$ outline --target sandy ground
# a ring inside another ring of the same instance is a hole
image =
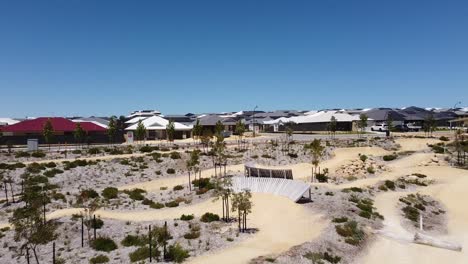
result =
[[[251,259],[258,256],[276,253],[284,251],[295,245],[312,240],[318,236],[326,224],[321,215],[314,212],[310,209],[295,203],[288,199],[283,197],[264,194],[253,194],[252,200],[254,204],[253,212],[248,217],[248,226],[260,229],[255,235],[237,244],[233,247],[198,257],[189,261],[189,263],[246,263]],[[193,214],[196,216],[200,216],[206,212],[222,213],[220,203],[209,200],[204,202],[182,208],[171,208],[159,210],[131,211],[113,211],[99,210],[95,213],[102,218],[107,218],[125,221],[146,221],[178,218],[182,214]],[[68,216],[79,213],[81,209],[75,208],[56,211],[47,215],[48,219]]]
[[[417,138],[398,138],[395,140],[398,145],[399,143],[401,147],[400,151],[420,151],[427,150],[430,148],[426,145],[428,144],[434,144],[440,142],[440,140],[439,139],[431,138],[423,138],[425,139]]]

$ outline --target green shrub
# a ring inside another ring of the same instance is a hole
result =
[[[55,168],[57,166],[55,162],[50,162],[43,164],[48,168]]]
[[[342,225],[336,225],[335,228],[337,233],[341,236],[346,238],[345,242],[352,245],[358,245],[360,241],[364,239],[365,234],[363,230],[359,228],[358,223],[355,221],[349,221]]]
[[[154,203],[150,205],[150,208],[156,209],[160,209],[165,207],[165,205],[161,203],[157,202],[158,203]]]
[[[341,191],[346,193],[351,192],[355,192],[362,193],[363,191],[363,189],[358,187],[353,187],[349,188],[345,188]]]
[[[322,173],[318,173],[317,175],[316,173],[316,179],[319,181],[317,182],[325,183],[323,182],[328,182],[328,176],[326,176],[326,175]]]
[[[420,216],[419,210],[409,205],[407,206],[406,206],[401,210],[403,211],[406,218],[414,222],[417,222],[419,219],[419,214]]]
[[[127,235],[121,242],[121,243],[124,247],[137,246],[143,246],[147,244],[148,242],[146,238],[142,236],[132,235]]]
[[[449,141],[450,139],[449,138],[445,136],[441,136],[439,139],[439,140],[444,141]]]
[[[413,175],[419,178],[426,178],[427,176],[427,175],[419,173],[414,173],[411,175]]]
[[[44,172],[44,176],[51,178],[58,174],[64,173],[63,172],[63,171],[59,169],[54,168],[50,170]]]
[[[165,203],[165,206],[168,207],[177,207],[179,206],[179,202],[175,201],[172,201]]]
[[[40,164],[35,162],[30,164],[26,167],[26,171],[33,174],[37,174],[41,172],[41,171],[46,169],[46,167],[42,164]]]
[[[105,263],[109,262],[109,258],[107,256],[103,255],[99,255],[97,256],[96,256],[90,259],[89,263],[92,264],[98,264]]]
[[[175,174],[175,169],[171,168],[169,168],[165,171],[169,174]]]
[[[194,219],[194,215],[193,214],[189,215],[182,214],[182,217],[181,215],[180,220],[187,221]]]
[[[208,222],[219,221],[220,219],[219,215],[212,213],[208,212],[202,215],[200,220],[203,222]]]
[[[177,185],[173,187],[173,190],[176,191],[182,190],[185,188],[181,185]]]
[[[31,156],[30,153],[23,151],[19,151],[15,153],[15,158],[29,157]]]
[[[182,263],[184,260],[190,256],[188,251],[184,249],[183,248],[180,244],[177,243],[174,245],[169,246],[168,250],[167,255],[168,260],[178,263]]]
[[[129,190],[124,190],[124,193],[128,194],[130,199],[135,200],[144,200],[145,197],[144,197],[143,193],[146,193],[146,191],[142,189],[136,188],[135,189]]]
[[[384,185],[380,185],[378,188],[379,190],[384,191],[388,191],[388,188]]]
[[[189,232],[184,235],[184,238],[189,240],[199,238],[200,236],[200,232],[196,231],[193,231],[193,230]]]
[[[375,170],[373,166],[369,166],[368,168],[367,166],[367,172],[370,174],[374,174],[375,172]]]
[[[192,182],[194,186],[199,188],[200,189],[212,189],[214,188],[214,184],[211,182],[209,178],[200,178],[202,179],[197,179],[192,181]]]
[[[43,152],[38,150],[38,151],[33,152],[31,155],[33,157],[38,158],[42,158],[46,156],[47,155]]]
[[[397,157],[397,155],[395,154],[391,154],[393,155],[384,155],[383,158],[384,161],[391,161],[396,159]]]
[[[344,223],[348,221],[348,218],[346,217],[337,217],[339,218],[335,218],[331,221],[334,223]]]
[[[81,154],[82,153],[81,150],[78,150],[76,149],[72,151],[72,154]]]
[[[97,238],[91,242],[91,247],[96,250],[98,251],[102,251],[109,252],[114,250],[117,249],[117,246],[115,242],[111,239],[107,237],[99,237]]]
[[[179,152],[174,151],[170,153],[170,158],[173,159],[181,159],[181,156]]]
[[[88,154],[95,155],[100,154],[101,152],[99,148],[97,148],[93,147],[93,148],[88,149]]]
[[[299,156],[295,153],[288,153],[287,155],[291,158],[296,158]]]
[[[89,198],[91,199],[98,198],[99,196],[99,194],[93,189],[84,189],[86,190],[82,190],[80,196],[83,197]]]
[[[150,256],[150,251],[148,246],[144,246],[137,249],[133,252],[129,253],[129,257],[131,262],[135,262],[142,261],[149,258]],[[156,248],[153,247],[151,253],[151,254],[153,258],[157,258],[158,257],[160,253],[159,252]]]
[[[361,161],[364,162],[369,158],[365,155],[361,155],[359,156]]]
[[[385,181],[385,185],[388,189],[392,190],[395,190],[395,183],[393,181],[387,180]]]
[[[107,199],[111,199],[119,197],[118,196],[118,189],[114,187],[106,187],[102,192],[102,196]]]
[[[154,150],[153,147],[146,145],[144,146],[143,146],[138,150],[143,153],[148,153],[153,151]]]

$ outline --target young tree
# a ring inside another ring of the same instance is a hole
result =
[[[169,141],[172,142],[174,140],[175,130],[175,125],[173,121],[172,120],[170,121],[169,122],[166,127],[166,133]]]
[[[313,183],[315,177],[314,177],[317,173],[317,167],[318,169],[318,173],[320,173],[320,169],[319,167],[320,161],[324,153],[325,147],[321,145],[321,140],[319,139],[315,139],[309,144],[307,144],[303,147],[307,149],[310,151],[312,157],[311,162],[313,166],[312,171],[312,181]]]
[[[112,116],[109,121],[107,132],[109,138],[109,142],[112,144],[114,143],[117,132],[117,124],[114,116]]]
[[[423,128],[423,129],[428,136],[432,136],[434,131],[438,128],[437,127],[436,122],[432,113],[431,113],[427,116],[426,117],[424,121]]]
[[[144,140],[146,136],[146,130],[145,126],[142,122],[141,119],[138,123],[137,127],[135,132],[137,140]]]
[[[99,197],[90,197],[90,193],[87,191],[82,191],[79,196],[77,203],[78,204],[83,207],[83,211],[81,212],[80,213],[86,225],[88,240],[88,244],[90,245],[92,239],[91,238],[91,230],[93,226],[91,223],[92,223],[94,214],[96,210],[100,208],[100,202]]]
[[[333,116],[332,115],[329,125],[329,127],[332,138],[334,138],[336,133],[337,127],[337,119]]]
[[[1,169],[0,171],[0,183],[2,183],[2,186],[4,190],[6,203],[7,205],[9,204],[8,195],[7,181],[5,175],[4,177],[4,173]]]
[[[227,177],[221,177],[219,178],[214,178],[215,184],[214,182],[215,187],[213,195],[214,195],[214,201],[221,199],[222,203],[223,216],[223,220],[227,222],[229,219],[229,199],[231,196],[233,191],[232,190],[232,182],[231,178]]]
[[[49,152],[50,150],[50,144],[53,138],[54,134],[54,129],[51,121],[50,118],[46,121],[46,122],[43,127],[43,134],[45,141],[48,144],[49,148]]]
[[[192,182],[191,179],[191,172],[194,171],[195,179],[198,171],[198,167],[200,163],[199,158],[199,152],[200,152],[197,148],[190,153],[190,157],[188,161],[187,159],[186,166],[188,171],[189,181],[189,190],[191,191]]]
[[[220,120],[218,120],[215,126],[215,137],[223,136],[222,135],[223,130],[224,132],[224,126]]]
[[[210,145],[212,137],[208,130],[204,130],[206,131],[203,131],[203,135],[200,137],[200,141],[203,148],[203,150],[206,154],[208,151],[208,149]]]
[[[393,119],[391,115],[392,114],[387,114],[387,118],[386,121],[387,127],[389,134],[390,135],[392,134],[390,133],[394,130]]]
[[[37,254],[37,249],[39,245],[44,245],[52,241],[57,237],[56,230],[57,225],[56,225],[55,221],[45,221],[42,215],[43,213],[41,208],[45,205],[44,193],[37,183],[37,176],[35,177],[27,176],[25,182],[25,191],[23,197],[24,205],[16,209],[13,213],[13,215],[9,220],[15,231],[14,240],[22,243],[20,247],[21,252],[30,249],[32,250],[37,264],[40,263]]]
[[[76,123],[74,133],[74,137],[77,144],[81,145],[83,142],[85,136],[85,132],[82,128],[80,123]]]
[[[235,130],[237,135],[238,135],[238,147],[239,149],[243,149],[242,145],[242,139],[244,134],[246,130],[245,125],[240,119],[236,124]]]
[[[359,117],[360,119],[358,123],[358,127],[360,131],[361,134],[364,134],[364,131],[368,124],[367,121],[368,123],[368,116],[366,114],[362,113],[361,113]]]
[[[195,137],[199,139],[201,137],[202,133],[202,127],[200,123],[200,121],[201,120],[197,119],[192,131],[193,132],[193,136],[195,139]]]
[[[237,211],[238,213],[238,218],[239,232],[245,232],[247,229],[247,215],[252,212],[252,210],[253,204],[251,200],[252,196],[249,190],[247,189],[246,189],[241,192],[233,194],[232,203],[232,210],[233,212]]]
[[[217,176],[216,171],[217,173],[217,169],[216,168],[218,164],[220,167],[220,176],[221,174],[221,165],[226,164],[227,158],[227,157],[225,153],[225,145],[224,138],[222,134],[218,134],[214,142],[212,148],[213,156],[213,164],[215,168],[215,176]]]

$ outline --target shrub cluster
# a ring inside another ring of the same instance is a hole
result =
[[[114,250],[117,249],[117,245],[116,244],[111,238],[105,237],[99,237],[97,238],[91,242],[91,247],[96,250],[99,251],[109,252]]]
[[[146,193],[146,191],[142,189],[136,188],[135,189],[129,190],[124,190],[123,192],[128,195],[129,195],[129,198],[133,200],[140,200],[138,201],[144,200],[145,197],[144,197],[143,193]]]
[[[203,222],[210,222],[219,221],[220,219],[219,215],[212,213],[208,212],[202,215],[200,220]]]
[[[105,263],[109,262],[109,258],[107,256],[103,255],[97,255],[99,256],[92,257],[89,262],[91,263],[89,264],[98,264]]]
[[[390,161],[395,160],[398,156],[395,154],[392,154],[388,155],[384,155],[383,158],[384,161]]]
[[[342,225],[336,225],[335,227],[336,231],[340,236],[345,237],[345,242],[352,245],[357,245],[365,238],[365,234],[363,230],[359,227],[357,222],[353,220],[354,221],[349,221],[345,223]]]
[[[102,196],[107,199],[111,199],[119,197],[118,196],[118,189],[114,187],[106,187],[102,192]]]

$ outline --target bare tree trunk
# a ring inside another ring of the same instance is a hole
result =
[[[223,216],[223,220],[225,220],[225,200],[223,196],[222,199],[222,204]]]
[[[190,171],[188,171],[189,181],[189,191],[191,191],[191,175]]]
[[[15,203],[15,201],[13,189],[12,185],[12,181],[10,178],[9,183],[11,192],[12,202]]]
[[[239,208],[238,210],[238,222],[239,232],[241,232],[241,212]]]
[[[8,205],[8,193],[6,181],[5,180],[3,186],[4,184],[4,189],[6,202]]]
[[[36,262],[38,264],[39,264],[38,255],[37,257],[36,247],[35,246],[33,247],[32,248]]]

